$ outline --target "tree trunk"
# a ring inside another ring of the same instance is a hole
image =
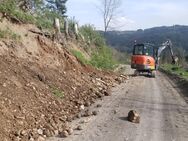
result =
[[[60,38],[60,22],[58,18],[55,18],[54,21],[54,25],[55,33],[55,37],[58,41]]]
[[[69,26],[68,21],[69,20],[65,19],[64,23],[65,35],[67,39],[69,35]]]
[[[76,36],[76,39],[78,39],[78,35],[79,33],[78,28],[78,24],[76,23],[74,23],[74,32]]]

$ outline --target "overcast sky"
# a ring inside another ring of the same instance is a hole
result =
[[[117,14],[117,16],[113,24],[115,24],[116,29],[121,30],[132,30],[149,28],[157,26],[161,26],[166,25],[166,26],[178,24],[183,25],[188,25],[188,0],[122,0],[122,3]],[[101,29],[103,28],[103,24],[101,15],[99,10],[98,9],[101,0],[68,0],[67,5],[68,10],[67,13],[69,17],[73,17],[73,16],[78,20],[80,25],[87,24],[93,24],[96,28]]]

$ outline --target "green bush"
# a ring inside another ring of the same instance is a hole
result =
[[[7,14],[11,13],[16,10],[16,4],[14,0],[7,0],[6,2],[2,1],[4,2],[0,2],[0,12],[5,13],[9,13]]]
[[[75,50],[71,50],[72,54],[84,65],[89,64],[89,62],[80,51]]]
[[[57,18],[59,18],[60,22],[61,25],[59,26],[63,27],[64,19],[65,18],[52,11],[50,11],[47,9],[43,10],[42,12],[38,12],[36,18],[36,23],[35,23],[39,28],[46,29],[51,29],[49,30],[53,29],[53,24],[55,16]]]
[[[25,12],[24,12],[17,7],[15,1],[13,0],[7,0],[6,2],[2,2],[0,5],[0,12],[8,14],[8,16],[14,17],[25,23],[34,23],[35,20],[33,16]]]
[[[169,72],[170,73],[171,73],[175,74],[180,75],[185,78],[188,78],[188,72],[183,68],[177,65],[167,64],[163,64],[162,66],[161,64],[161,68]]]
[[[36,22],[35,23],[38,28],[45,29],[52,29],[53,28],[53,24],[52,21],[46,18],[40,17],[36,17]]]
[[[82,35],[83,35],[86,41],[87,42],[92,45],[92,44],[96,46],[96,49],[93,49],[93,53],[90,61],[89,61],[92,66],[103,69],[113,69],[116,63],[115,59],[113,58],[113,54],[111,48],[107,47],[105,41],[104,37],[98,32],[95,29],[92,25],[85,25],[80,28],[80,31]]]
[[[94,52],[92,55],[91,59],[89,60],[86,59],[80,51],[75,50],[71,50],[71,51],[73,54],[82,64],[87,65],[91,65],[97,68],[106,69],[106,70],[113,69],[114,69],[115,65],[118,64],[114,60],[112,56],[112,52],[110,48],[106,47],[101,47],[99,48],[95,51]]]
[[[98,68],[105,69],[113,69],[116,63],[113,58],[112,56],[112,52],[111,49],[105,46],[103,47],[98,48],[98,50],[94,52],[91,58],[90,63],[94,66]]]
[[[171,70],[174,71],[178,71],[179,69],[179,67],[175,66],[176,67],[172,67]]]
[[[31,15],[20,10],[15,10],[17,11],[14,11],[10,14],[15,17],[21,21],[25,23],[35,23],[35,18]]]

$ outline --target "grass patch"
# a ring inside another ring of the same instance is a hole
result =
[[[114,60],[110,48],[106,47],[101,47],[101,48],[95,51],[94,50],[90,60],[87,60],[82,53],[82,52],[75,50],[71,50],[72,53],[82,64],[87,65],[92,65],[94,67],[101,69],[110,70],[114,69],[115,65],[117,64]]]
[[[10,39],[15,40],[20,40],[21,36],[15,33],[8,28],[4,30],[1,30],[0,28],[0,38]]]
[[[186,79],[188,79],[188,71],[187,71],[183,68],[177,65],[168,64],[164,64],[160,66],[162,67],[161,68],[172,74],[175,74],[180,76]]]
[[[20,10],[17,10],[13,12],[12,15],[14,16],[24,23],[35,23],[35,19],[32,15],[25,13],[24,12]]]
[[[98,68],[104,69],[106,70],[110,70],[114,69],[115,65],[117,64],[112,55],[112,53],[111,49],[105,46],[103,47],[98,48],[98,50],[94,52],[91,58],[90,63],[92,65]]]
[[[75,50],[71,50],[72,53],[83,65],[90,64],[89,62],[80,51]]]
[[[44,29],[52,29],[53,27],[53,18],[58,16],[53,14],[55,13],[51,12],[45,11],[41,13],[35,13],[35,15],[33,15],[29,13],[23,11],[19,8],[17,6],[15,0],[8,0],[5,2],[0,3],[0,12],[2,13],[6,13],[7,17],[15,18],[19,20],[20,22],[25,23],[35,24],[38,27]],[[61,16],[60,18],[62,19]],[[62,23],[62,20],[61,21]]]
[[[36,17],[36,22],[35,23],[38,28],[45,29],[53,29],[53,25],[52,21],[46,18],[38,17]]]
[[[92,53],[91,59],[88,63],[97,68],[108,70],[114,69],[116,62],[114,57],[113,56],[112,49],[109,47],[107,47],[104,37],[97,31],[96,30],[92,25],[85,25],[81,27],[80,30],[81,36],[82,34],[84,38],[86,43],[90,46],[91,45],[93,45],[97,48],[93,49],[92,48],[93,55]]]
[[[61,90],[55,87],[51,87],[51,92],[56,96],[62,99],[64,98],[64,92]]]
[[[35,18],[31,15],[25,12],[24,12],[16,7],[16,5],[15,1],[11,0],[9,0],[9,1],[1,3],[0,6],[0,12],[8,14],[8,16],[16,18],[25,23],[33,23],[35,22]]]
[[[41,12],[37,12],[36,15],[38,15],[34,18],[36,19],[35,23],[37,26],[38,27],[42,29],[46,29],[53,30],[54,26],[53,27],[54,19],[54,18],[58,18],[60,21],[60,27],[61,27],[65,26],[63,25],[64,21],[63,19],[64,19],[63,17],[52,11],[45,9],[47,10],[45,10]]]

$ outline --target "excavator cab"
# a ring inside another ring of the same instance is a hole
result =
[[[150,44],[135,44],[134,47],[133,51],[133,55],[144,55],[154,57],[155,55],[154,50],[154,46],[153,46]]]
[[[143,72],[147,72],[147,73],[151,74],[152,77],[155,77],[155,68],[156,70],[155,61],[156,55],[155,50],[153,45],[149,44],[135,44],[133,49],[133,53],[131,61],[131,68],[136,69],[135,74],[137,75]]]

